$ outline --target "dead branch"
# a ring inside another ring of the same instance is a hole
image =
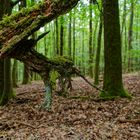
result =
[[[28,123],[19,121],[14,121],[15,123],[24,125],[30,127],[34,129],[35,129],[37,128],[32,125]]]
[[[85,78],[84,74],[83,76],[82,74],[79,70],[75,68],[75,70],[74,70],[77,75],[79,76],[87,83],[91,86],[93,87],[101,92],[105,92],[105,91],[101,89],[97,86],[93,84],[86,78]]]
[[[134,119],[130,120],[126,119],[119,119],[118,121],[121,123],[127,123],[140,124],[140,119]]]

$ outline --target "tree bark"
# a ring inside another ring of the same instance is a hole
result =
[[[0,53],[0,57],[13,58],[17,59],[23,62],[29,66],[31,70],[38,73],[42,78],[44,82],[46,89],[46,96],[45,96],[47,99],[45,105],[48,109],[51,107],[51,90],[50,71],[54,69],[54,70],[58,71],[59,74],[65,76],[72,73],[72,67],[73,63],[69,60],[62,58],[54,60],[53,61],[48,59],[44,56],[40,54],[33,49],[36,44],[36,41],[32,39],[31,40],[27,40],[27,36],[28,37],[36,31],[42,26],[46,23],[48,23],[59,16],[67,12],[72,9],[76,5],[79,0],[72,0],[65,2],[66,1],[57,0],[59,1],[45,0],[47,1],[38,4],[31,8],[22,9],[21,11],[16,14],[10,16],[5,18],[1,23],[0,21],[0,44],[1,48]],[[4,98],[6,97],[5,95]]]
[[[121,41],[120,32],[119,13],[118,0],[104,0],[103,3],[103,8],[104,26],[104,57],[105,61],[104,74],[104,79],[103,88],[106,92],[105,93],[101,93],[101,96],[107,98],[119,96],[122,97],[128,97],[128,96],[124,90],[122,80],[122,67],[121,48]]]
[[[59,34],[58,27],[59,29],[58,24],[58,18],[56,18],[55,23],[55,46],[56,44],[55,48],[56,52],[55,50],[56,53],[54,54],[59,55]]]
[[[99,29],[98,36],[97,49],[96,55],[95,66],[95,78],[94,82],[97,86],[99,83],[99,72],[100,68],[99,70],[100,58],[100,54],[101,48],[102,34],[102,13],[100,13],[100,20]]]
[[[92,39],[92,33],[93,35],[92,26],[92,6],[91,8],[92,4],[92,0],[90,0],[89,3],[89,19],[90,17],[89,22],[89,75],[92,79],[93,77],[93,52]]]
[[[27,65],[29,66],[30,70],[35,72],[39,74],[42,78],[43,79],[46,91],[45,94],[45,98],[43,106],[49,109],[51,108],[52,92],[52,84],[50,78],[50,72],[54,70],[58,72],[60,75],[61,76],[65,78],[69,77],[72,73],[73,75],[74,68],[73,70],[73,65],[72,61],[64,57],[58,57],[53,59],[49,59],[44,56],[36,51],[34,49],[35,41],[32,39],[28,40],[24,40],[18,44],[17,45],[21,47],[16,47],[16,49],[14,52],[14,53],[9,54],[9,56],[8,57],[17,59],[21,61]],[[21,51],[22,48],[22,53]]]
[[[71,15],[71,11],[69,14],[69,19],[68,32],[68,54],[70,58],[72,53],[71,44],[71,17],[72,19]]]
[[[16,14],[6,18],[1,22],[0,23],[0,43],[2,46],[2,48],[0,54],[2,56],[8,54],[14,50],[17,43],[26,38],[36,31],[46,23],[48,23],[59,16],[71,10],[76,5],[79,0],[70,0],[66,2],[59,0],[55,2],[51,0],[45,0],[47,1],[38,4],[31,8],[22,9],[21,11]]]
[[[133,25],[134,11],[134,4],[133,0],[131,0],[131,5],[130,9],[131,7],[130,11],[131,9],[130,17],[130,21],[128,35],[128,71],[130,72],[132,69],[132,55],[131,57],[132,44],[133,30]]]
[[[60,56],[63,56],[64,42],[64,25],[63,27],[64,22],[64,18],[65,17],[61,16],[60,21]]]
[[[75,7],[73,10],[73,61],[75,65],[75,48],[76,50],[75,45],[76,41],[75,36],[75,19],[76,21],[75,14]]]
[[[11,98],[14,97],[12,84],[11,73],[11,60],[6,58],[5,60],[4,58],[4,62],[2,62],[1,67],[2,66],[1,69],[3,69],[3,74],[2,78],[4,79],[1,79],[3,87],[2,88],[3,91],[0,99],[0,104],[3,105]],[[0,2],[1,7],[0,8],[2,8],[2,15],[0,16],[9,15],[10,15],[12,11],[12,9],[14,5],[12,5],[11,0],[5,0],[2,2]],[[3,64],[3,67],[2,65]]]
[[[18,85],[17,86],[18,76],[18,71],[17,70],[18,64],[17,60],[14,59],[14,61],[12,71],[12,79],[13,87],[17,87]]]

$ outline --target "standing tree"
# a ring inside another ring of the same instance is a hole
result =
[[[132,67],[132,59],[131,61],[132,58],[131,57],[132,43],[133,27],[133,23],[134,13],[134,4],[133,0],[131,0],[131,3],[130,12],[131,10],[130,15],[130,21],[128,35],[128,54],[129,52],[128,59],[128,71],[131,71]]]
[[[25,64],[24,64],[23,77],[22,85],[23,84],[28,84],[29,82],[29,67]],[[19,5],[19,10],[21,10],[21,9],[26,7],[27,5],[26,0],[21,0],[21,1]]]
[[[71,56],[71,50],[72,52],[71,45],[71,20],[72,16],[71,18],[72,14],[70,11],[69,15],[69,19],[68,32],[68,54],[70,58]]]
[[[64,17],[62,15],[60,18],[60,56],[63,56],[63,52],[64,44],[64,25],[63,27],[64,21]]]
[[[0,94],[0,104],[4,104],[8,102],[7,101],[11,98],[14,97],[13,89],[12,85],[11,72],[11,60],[9,58],[5,58],[3,62],[2,58],[0,61],[1,61],[0,64],[1,62],[0,68],[1,66],[0,70],[1,68],[0,73],[1,73],[0,76],[1,82],[0,87],[1,85],[0,89],[1,87]],[[12,11],[14,5],[15,5],[19,2],[17,1],[14,2],[10,0],[6,0],[2,1],[0,0],[0,18],[1,20],[3,16],[6,15],[10,15]]]
[[[117,96],[124,97],[130,97],[125,91],[123,86],[122,79],[122,67],[121,48],[121,41],[120,32],[119,13],[118,0],[104,0],[103,3],[103,8],[104,26],[104,57],[105,61],[104,74],[104,78],[103,89],[107,92],[102,92],[101,95],[102,97],[109,98],[113,98]]]
[[[89,3],[89,75],[92,79],[93,75],[93,65],[92,67],[93,63],[92,65],[93,61],[93,54],[92,41],[92,33],[93,35],[92,28],[92,0],[90,0]]]
[[[100,21],[98,35],[97,48],[96,56],[95,65],[95,69],[94,73],[95,71],[95,76],[94,80],[96,80],[94,82],[97,86],[99,83],[99,73],[100,59],[101,46],[102,32],[102,13],[100,13]]]
[[[59,55],[59,34],[58,27],[59,29],[58,24],[58,18],[56,18],[55,23],[55,44],[56,46],[55,51],[56,49],[55,54]]]

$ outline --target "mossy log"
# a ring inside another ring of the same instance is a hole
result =
[[[8,17],[5,17],[0,23],[0,46],[2,46],[1,50],[0,51],[0,55],[1,57],[5,55],[7,55],[13,51],[19,42],[23,40],[39,29],[40,27],[44,26],[44,24],[48,23],[59,16],[71,10],[77,4],[79,0],[44,0],[44,2],[42,2],[30,8],[24,8],[20,11],[19,12]]]

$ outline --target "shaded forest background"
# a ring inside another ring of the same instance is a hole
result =
[[[78,5],[68,13],[58,17],[44,26],[27,38],[22,40],[16,47],[12,46],[15,50],[11,53],[4,55],[8,58],[2,58],[4,50],[8,45],[8,40],[4,42],[5,34],[8,34],[8,39],[11,41],[8,33],[10,33],[9,26],[14,32],[12,38],[15,35],[19,25],[22,33],[28,29],[26,27],[24,30],[19,21],[25,21],[16,19],[17,23],[13,26],[14,21],[8,21],[11,14],[14,16],[21,10],[25,20],[28,12],[29,8],[36,4],[36,7],[41,4],[39,0],[0,0],[0,25],[0,47],[2,47],[0,54],[0,104],[6,106],[0,106],[0,139],[50,139],[68,139],[75,140],[80,139],[85,140],[89,139],[102,140],[116,139],[120,140],[125,139],[140,140],[140,62],[140,22],[140,4],[139,0],[119,0],[120,33],[119,30],[118,18],[115,18],[118,13],[117,8],[118,0],[104,0],[108,5],[102,5],[102,0],[83,0],[79,1]],[[46,81],[41,76],[39,69],[48,70],[49,80]],[[77,68],[77,73],[72,75],[71,79],[66,79],[71,70],[70,68]],[[62,94],[57,89],[62,88],[65,92],[65,81],[67,85],[68,80],[68,88],[66,94]],[[28,44],[33,40],[39,40],[35,46]],[[113,98],[101,98],[101,93],[105,93],[104,97],[108,96]],[[120,49],[122,52],[122,68],[121,61],[113,61],[116,60],[121,60],[120,55]],[[18,59],[22,61],[25,57],[28,63],[21,63]],[[38,74],[32,71],[32,67],[39,71]],[[59,88],[59,80],[64,80],[61,86]],[[29,19],[33,17],[33,22],[35,22],[33,13]],[[57,69],[54,65],[63,67]],[[54,69],[49,70],[49,66],[54,67]],[[35,16],[38,19],[42,14]],[[8,55],[11,57],[17,59],[9,59]],[[28,27],[32,27],[24,22],[23,22]],[[58,58],[63,58],[61,63]],[[107,71],[104,66],[109,66]],[[109,11],[103,11],[103,7]],[[31,54],[28,60],[27,54]],[[114,22],[116,26],[113,24],[106,24]],[[117,30],[112,30],[115,26]],[[52,89],[55,89],[52,94],[51,96]],[[15,100],[10,100],[13,96]],[[108,38],[112,41],[107,42]],[[52,105],[50,104],[53,96]],[[51,2],[54,0],[45,0]],[[76,3],[78,0],[72,0]],[[129,97],[127,98],[118,98],[120,97]],[[7,21],[6,25],[3,21]],[[107,26],[108,30],[104,30]],[[58,75],[63,79],[59,79]],[[112,12],[115,8],[115,13]],[[81,77],[78,77],[78,72]],[[73,90],[70,90],[72,85]],[[32,61],[32,58],[36,58]],[[43,79],[43,82],[39,80]],[[111,7],[108,6],[110,3]],[[119,46],[116,45],[118,42]],[[123,84],[125,89],[123,89]]]
[[[37,43],[36,49],[43,54],[48,57],[52,58],[57,55],[62,55],[69,56],[73,59],[75,66],[81,70],[83,74],[95,78],[98,74],[96,71],[95,67],[98,62],[97,56],[98,54],[100,59],[99,68],[99,74],[102,76],[104,67],[103,46],[103,31],[101,26],[100,28],[100,22],[101,4],[100,0],[97,4],[90,3],[86,1],[80,1],[78,5],[69,13],[60,17],[41,28],[40,30],[33,34],[32,38],[37,38],[37,36],[41,34],[45,31],[50,31],[50,33]],[[140,28],[139,23],[140,5],[138,1],[131,1],[125,0],[123,1],[119,1],[120,13],[121,34],[122,44],[122,55],[123,73],[138,71],[140,68],[140,62],[139,55],[140,57],[139,40],[139,32]],[[37,74],[28,72],[28,66],[24,66],[22,63],[15,61],[17,60],[12,60],[11,68],[12,72],[13,82],[15,86],[17,82],[28,83],[28,80],[38,80],[41,78]],[[32,1],[28,0],[25,2],[21,2],[13,8],[13,14],[23,7],[29,7],[38,2],[39,1]],[[101,52],[98,51],[99,40],[101,44]],[[101,36],[98,35],[100,31]]]

